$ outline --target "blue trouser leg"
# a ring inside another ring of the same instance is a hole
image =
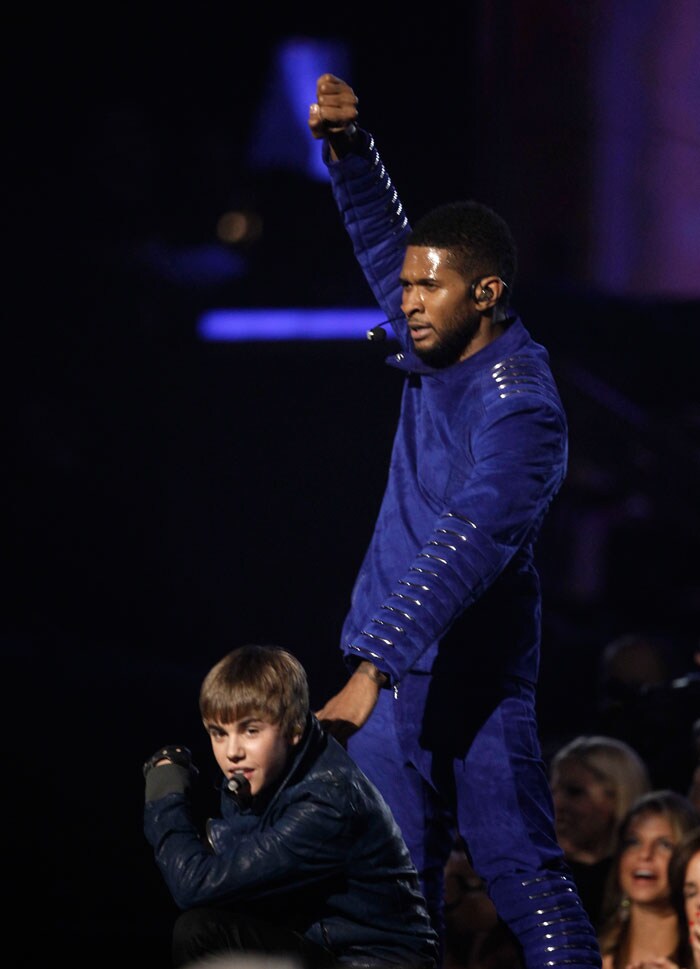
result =
[[[443,906],[444,882],[444,870],[456,833],[453,821],[437,793],[422,777],[402,747],[397,734],[394,716],[394,697],[392,691],[382,691],[378,704],[368,723],[350,739],[347,750],[383,794],[401,830],[419,874],[431,921],[439,936],[441,949],[444,945]]]
[[[454,817],[470,852],[475,870],[484,878],[497,911],[520,942],[526,969],[562,966],[601,966],[596,936],[581,903],[556,840],[550,790],[538,740],[532,687],[514,682],[500,695],[469,689],[453,677],[440,678],[417,674],[407,676],[400,686],[398,700],[386,690],[369,722],[352,739],[349,751],[382,792],[395,815],[419,871],[429,908],[437,929],[442,929],[443,872],[451,841],[450,815]]]
[[[500,700],[481,724],[465,757],[454,763],[459,828],[470,850],[474,867],[485,880],[498,913],[521,943],[525,967],[600,966],[600,956],[596,935],[583,908],[556,839],[550,786],[541,756],[534,711],[534,698],[531,688],[522,685]]]

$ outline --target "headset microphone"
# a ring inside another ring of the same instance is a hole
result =
[[[387,334],[383,327],[400,320],[405,319],[404,313],[384,321],[367,331],[366,336],[369,341],[380,342],[387,340]]]

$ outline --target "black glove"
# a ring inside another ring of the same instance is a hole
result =
[[[179,745],[166,745],[155,752],[143,765],[143,771],[144,777],[147,777],[152,768],[161,760],[167,760],[182,767],[188,768],[192,773],[194,777],[199,773],[198,769],[193,765],[191,751],[187,747]]]
[[[193,764],[190,750],[186,747],[179,745],[168,745],[156,751],[143,765],[143,773],[146,780],[145,798],[147,802],[157,800],[171,793],[188,794],[192,780],[198,775],[199,771]],[[167,760],[168,763],[154,769],[160,760]]]

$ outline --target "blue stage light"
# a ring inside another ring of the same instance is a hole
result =
[[[206,341],[237,341],[241,342],[299,340],[367,339],[367,331],[383,322],[380,308],[256,308],[252,309],[217,309],[207,311],[200,316],[197,327],[197,336]]]

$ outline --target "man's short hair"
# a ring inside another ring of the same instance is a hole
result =
[[[309,708],[309,696],[307,676],[300,662],[289,652],[277,646],[248,644],[234,650],[222,658],[207,674],[201,686],[199,702],[201,716],[205,721],[226,724],[251,716],[257,717],[281,726],[283,734],[289,739],[303,732]]]
[[[465,200],[448,203],[438,206],[427,213],[414,225],[407,241],[407,245],[446,249],[450,251],[457,271],[469,280],[486,275],[497,275],[507,284],[506,294],[511,294],[517,269],[517,247],[510,229],[504,219],[488,206],[472,200]]]

